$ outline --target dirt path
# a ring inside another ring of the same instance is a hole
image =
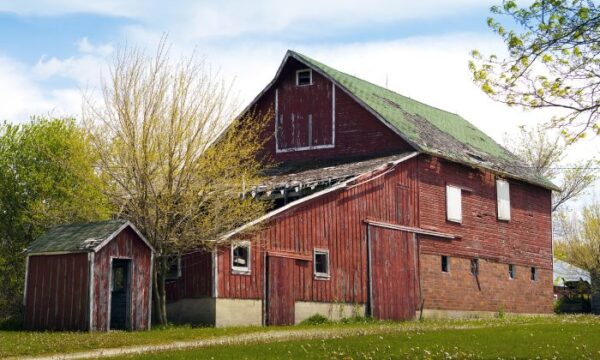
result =
[[[191,349],[214,346],[277,342],[293,340],[328,339],[340,337],[371,335],[402,331],[427,331],[447,329],[471,329],[489,327],[494,325],[483,326],[479,324],[455,326],[443,326],[425,329],[421,326],[401,326],[397,324],[388,324],[379,326],[370,326],[365,329],[354,328],[346,329],[319,329],[277,330],[255,333],[250,333],[231,336],[223,336],[199,340],[181,341],[156,345],[144,345],[115,348],[107,348],[88,351],[30,357],[14,357],[8,359],[17,360],[31,359],[40,360],[86,359],[132,355],[156,352]]]

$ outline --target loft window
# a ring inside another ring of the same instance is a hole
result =
[[[479,273],[479,259],[471,259],[470,266],[471,264],[471,272],[473,276],[477,277]]]
[[[536,281],[537,279],[537,272],[535,267],[531,267],[531,279],[532,281]]]
[[[442,272],[449,272],[449,261],[448,256],[441,256],[441,268]]]
[[[172,255],[167,257],[167,263],[168,271],[167,269],[166,279],[169,280],[173,280],[177,279],[181,277],[181,257],[178,255]]]
[[[312,70],[310,69],[304,69],[302,70],[298,70],[296,73],[296,84],[297,86],[301,86],[312,85]]]
[[[498,179],[496,182],[497,196],[497,215],[499,220],[509,221],[511,218],[510,192],[509,183],[505,180]]]
[[[447,220],[450,221],[460,223],[462,222],[462,192],[459,187],[447,185],[446,190],[446,194],[447,216]]]
[[[322,278],[329,278],[330,274],[329,269],[329,250],[320,250],[314,249],[314,273],[315,277]]]
[[[516,275],[516,269],[515,265],[511,264],[509,264],[508,267],[509,278],[511,279],[515,279]]]
[[[231,250],[231,267],[233,271],[242,272],[250,272],[250,263],[251,259],[250,255],[251,249],[249,241],[244,241],[236,244],[232,245]]]

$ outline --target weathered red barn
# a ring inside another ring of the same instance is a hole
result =
[[[413,319],[418,312],[425,316],[485,316],[501,311],[512,313],[551,313],[552,305],[551,191],[559,189],[547,180],[534,175],[520,160],[459,115],[437,109],[337,70],[295,52],[288,51],[273,80],[248,107],[247,111],[272,115],[272,122],[264,136],[268,140],[260,156],[279,165],[268,170],[269,180],[252,189],[253,197],[275,201],[273,211],[223,237],[233,243],[216,247],[212,252],[200,251],[183,255],[173,266],[168,291],[170,320],[225,325],[296,323],[316,313],[336,318],[358,314],[384,319]],[[251,235],[244,231],[258,224],[262,226]]]
[[[154,251],[152,247],[131,223],[120,219],[100,222],[64,225],[53,228],[34,241],[28,249],[25,293],[24,297],[25,313],[24,324],[27,329],[42,330],[104,330],[117,329],[136,330],[149,329],[151,324],[151,279]]]

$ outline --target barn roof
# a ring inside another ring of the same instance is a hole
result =
[[[344,73],[299,53],[289,50],[274,80],[267,88],[273,85],[285,63],[291,57],[314,69],[341,88],[410,144],[419,151],[471,166],[490,170],[501,175],[520,180],[553,190],[561,190],[547,179],[534,173],[518,158],[472,124],[460,116],[425,104],[351,75]]]
[[[591,285],[591,278],[589,272],[573,265],[569,263],[556,259],[554,259],[553,268],[554,286],[565,286],[565,282],[577,282],[582,281],[587,282]]]
[[[88,252],[97,251],[127,227],[131,227],[153,252],[155,250],[131,223],[125,220],[108,220],[98,222],[66,224],[53,227],[31,243],[27,250],[28,254],[52,253],[75,252]]]

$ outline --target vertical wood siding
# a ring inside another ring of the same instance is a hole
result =
[[[95,254],[94,263],[94,279],[93,330],[107,330],[109,326],[110,289],[111,257],[131,258],[131,287],[130,322],[132,330],[140,330],[149,328],[150,285],[151,251],[131,228],[127,228],[108,244]]]
[[[89,309],[88,294],[89,274],[88,253],[74,253],[74,254],[30,256],[27,283],[24,325],[27,329],[36,330],[87,330]]]
[[[328,302],[367,303],[367,263],[366,228],[363,220],[369,218],[395,223],[398,218],[397,195],[402,194],[406,202],[413,205],[405,210],[409,212],[408,225],[415,226],[418,205],[415,198],[417,193],[416,170],[416,159],[411,159],[399,165],[394,171],[372,181],[344,190],[328,194],[291,209],[275,218],[258,232],[253,242],[251,273],[245,275],[232,273],[230,263],[230,247],[221,248],[218,254],[218,289],[219,297],[232,298],[262,298],[264,269],[262,268],[264,253],[259,250],[264,249],[291,252],[312,256],[314,248],[328,249],[330,253],[330,280],[314,279],[312,261],[298,262],[304,264],[291,266],[288,270],[293,281],[288,285],[296,288],[295,300]],[[406,192],[398,192],[397,185],[410,189]]]
[[[313,113],[313,145],[326,145],[331,133],[332,83],[313,70],[314,86],[295,86],[296,70],[306,67],[294,59],[290,59],[283,69],[280,77],[272,89],[266,92],[257,102],[254,113],[271,116],[264,135],[268,139],[260,155],[281,162],[301,162],[316,158],[322,159],[363,157],[407,150],[411,150],[410,146],[391,130],[383,124],[342,90],[337,87],[335,93],[335,147],[279,153],[275,152],[275,89],[278,89],[278,112],[287,121],[284,125],[291,129],[291,114],[298,115],[300,120],[295,120],[296,128],[307,121],[308,113]],[[304,130],[289,130],[279,135],[283,143],[280,148],[292,141],[292,132],[302,139],[309,138]]]
[[[212,290],[212,252],[201,250],[193,253],[186,254],[181,257],[181,277],[173,280],[168,280],[166,284],[167,296],[167,301],[176,301],[185,298],[191,298],[210,297]]]
[[[267,271],[267,289],[266,293],[267,299],[267,317],[266,322],[270,325],[294,325],[296,293],[301,289],[296,285],[296,280],[295,275],[300,272],[295,268],[300,266],[305,268],[308,262],[294,259],[279,257],[268,256]]]

